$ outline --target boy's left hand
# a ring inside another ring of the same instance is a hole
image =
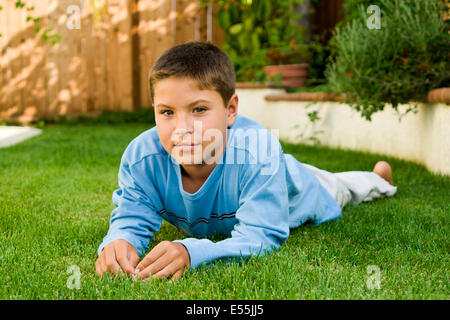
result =
[[[188,270],[190,267],[190,259],[188,251],[182,243],[167,241],[163,241],[152,249],[136,267],[140,272],[136,275],[141,279],[147,279],[150,275],[155,279],[159,279],[171,277],[172,280],[179,279],[182,275],[186,267]]]

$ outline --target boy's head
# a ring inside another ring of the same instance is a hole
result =
[[[191,41],[185,43],[177,45],[164,52],[157,60],[150,71],[149,78],[149,89],[152,105],[154,105],[155,87],[158,82],[169,77],[184,78],[188,78],[196,80],[200,89],[216,90],[222,98],[225,107],[232,96],[235,92],[235,74],[233,65],[230,59],[221,49],[209,42]]]
[[[150,72],[149,79],[149,89],[153,106],[155,110],[156,125],[161,142],[166,151],[182,164],[189,165],[209,164],[219,159],[225,147],[226,139],[226,129],[233,124],[237,114],[238,97],[235,93],[235,75],[232,63],[228,56],[216,46],[207,42],[191,41],[171,47],[158,58]],[[176,146],[181,142],[188,144],[195,144],[195,147],[186,147]]]

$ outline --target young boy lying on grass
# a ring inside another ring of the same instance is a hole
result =
[[[334,174],[297,161],[292,155],[284,153],[276,136],[255,121],[238,114],[238,97],[235,92],[235,74],[231,60],[224,52],[210,43],[193,41],[173,47],[160,56],[150,72],[149,88],[155,112],[156,127],[143,132],[128,145],[122,157],[118,177],[120,188],[113,192],[113,201],[116,206],[111,215],[109,230],[99,248],[96,269],[98,275],[124,273],[140,279],[159,278],[179,279],[185,271],[219,259],[228,260],[266,254],[280,247],[289,235],[289,230],[309,221],[317,225],[340,217],[343,207],[350,202],[357,203],[395,194],[397,188],[393,186],[390,165],[384,161],[378,162],[372,172],[351,171]],[[139,262],[154,235],[161,228],[162,218],[188,234],[189,238],[159,243]],[[215,243],[207,238],[218,232],[228,237]]]

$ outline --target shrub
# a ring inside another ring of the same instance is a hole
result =
[[[154,108],[142,107],[141,108],[133,111],[115,111],[103,110],[99,116],[87,116],[83,115],[76,117],[68,117],[64,115],[60,116],[36,120],[32,123],[38,128],[42,128],[49,124],[81,125],[85,124],[90,125],[113,125],[129,123],[140,123],[144,124],[155,125]],[[10,122],[9,125],[21,125],[18,123]]]
[[[345,102],[349,104],[362,114],[367,120],[371,120],[372,114],[383,109],[386,103],[390,103],[396,111],[399,104],[404,104],[414,101],[423,101],[430,90],[434,88],[449,86],[450,78],[449,66],[450,50],[449,20],[444,20],[444,0],[436,0],[418,1],[414,0],[378,0],[381,11],[381,29],[369,29],[365,22],[371,15],[367,14],[363,5],[359,7],[359,13],[349,21],[340,25],[336,30],[335,35],[331,42],[332,50],[332,58],[326,69],[326,75],[329,86],[332,92],[345,96]],[[353,4],[359,0],[352,0]],[[412,111],[413,107],[406,111]]]

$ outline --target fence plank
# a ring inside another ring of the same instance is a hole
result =
[[[189,0],[177,0],[176,5],[177,16],[176,21],[176,27],[175,42],[176,44],[183,43],[189,40],[193,40],[195,35],[195,17],[197,13],[198,8],[198,4],[193,2]]]
[[[212,18],[213,23],[212,27],[213,32],[212,37],[212,42],[220,47],[220,46],[225,40],[225,32],[220,28],[217,17],[219,11],[219,7],[218,4],[214,4],[213,7],[213,20]]]
[[[151,104],[148,91],[148,74],[153,64],[160,55],[174,44],[175,40],[171,32],[171,9],[172,11],[171,1],[144,1],[142,5],[140,2],[140,25],[138,30],[140,39],[140,50],[141,81],[141,102],[143,106],[150,106]]]

